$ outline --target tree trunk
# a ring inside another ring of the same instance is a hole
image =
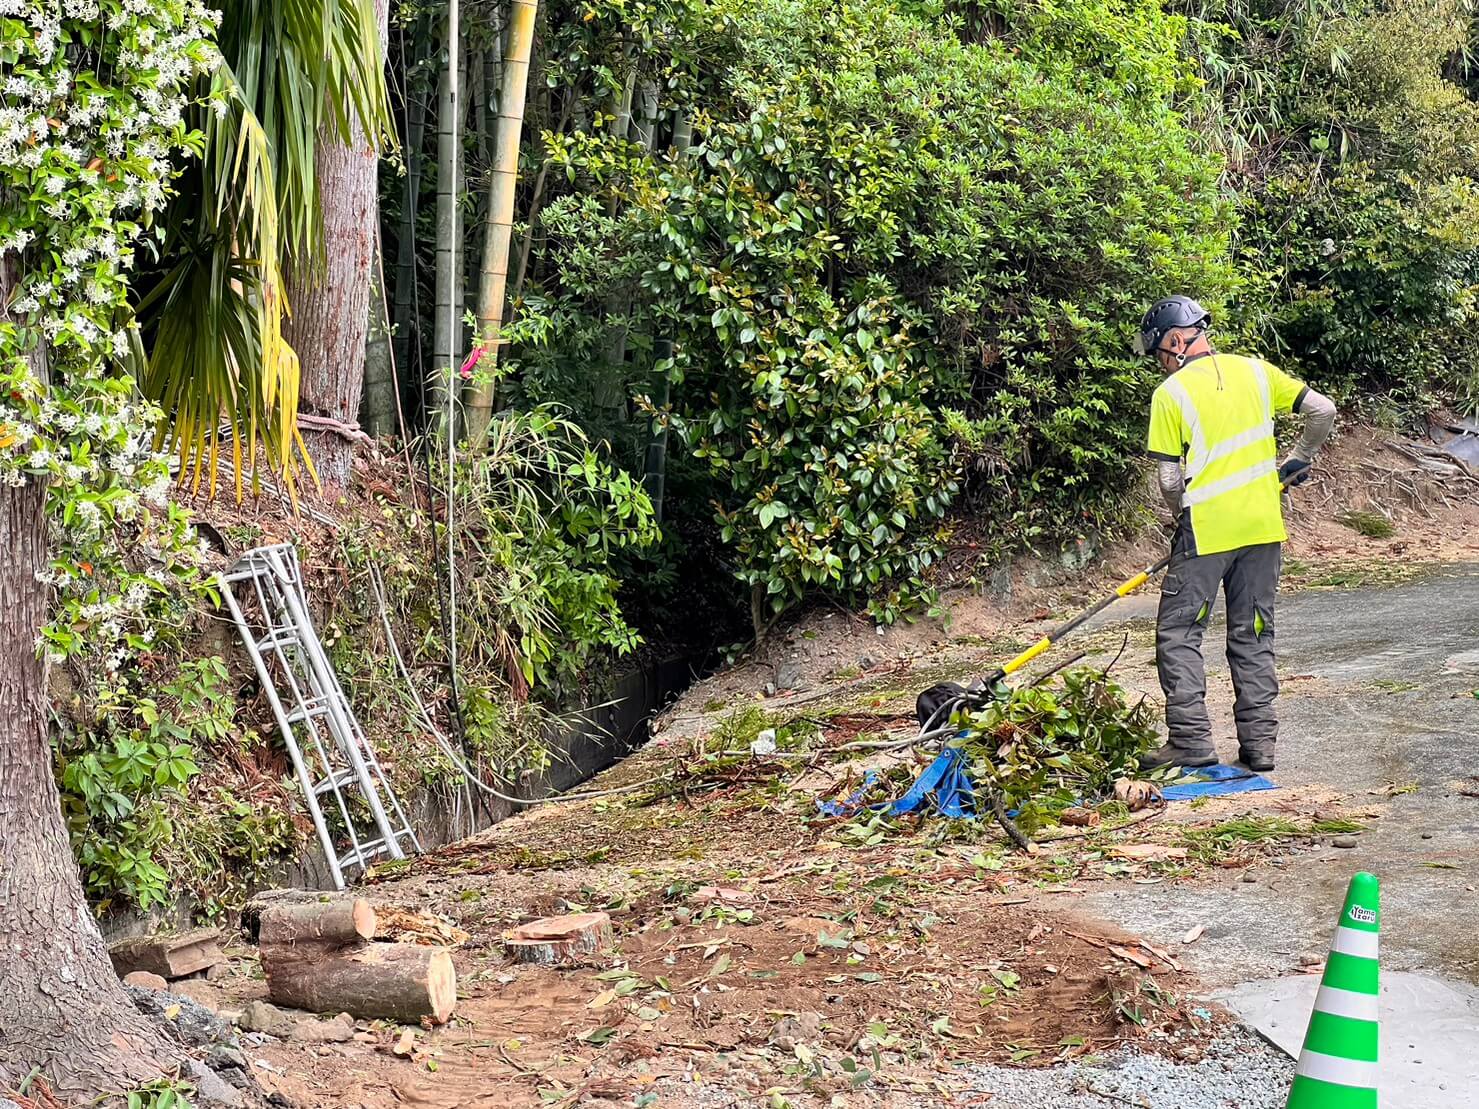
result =
[[[184,1062],[135,1008],[115,974],[95,920],[87,904],[61,812],[47,722],[49,692],[44,665],[35,648],[47,611],[47,587],[37,576],[49,569],[44,485],[30,480],[19,486],[0,483],[0,1091],[18,1086],[36,1068],[67,1103],[145,1082]],[[10,303],[18,275],[15,256],[0,255],[0,306]],[[44,382],[47,376],[45,347],[29,354],[32,374]]]
[[[497,357],[499,333],[503,319],[523,122],[538,5],[538,0],[511,0],[507,53],[503,60],[496,147],[490,185],[487,224],[478,304],[479,340],[483,353],[476,379],[469,381],[466,396],[469,439],[476,445],[483,441],[494,408],[495,386],[492,374]]]
[[[595,384],[593,406],[606,425],[600,430],[613,433],[627,421],[628,384],[625,367],[628,335],[628,318],[632,304],[631,296],[615,293],[606,299],[605,310],[611,322],[608,328],[605,364]],[[618,141],[627,139],[632,128],[633,104],[640,64],[638,59],[627,73],[620,97],[614,108],[610,134]],[[606,209],[608,216],[614,217],[619,209],[615,192],[608,199]],[[623,52],[624,60],[632,58],[632,45],[628,43]]]
[[[47,595],[37,576],[48,568],[43,486],[31,481],[19,487],[0,484],[0,999],[0,1091],[20,1084],[35,1066],[67,1103],[158,1078],[173,1054],[129,1000],[113,970],[94,918],[87,905],[61,813],[47,731],[47,682],[34,645],[45,617]]]
[[[654,360],[664,367],[658,372],[654,402],[657,412],[651,438],[648,443],[644,467],[644,485],[652,503],[654,520],[660,525],[663,521],[663,505],[665,492],[668,445],[667,409],[671,402],[671,370],[664,364],[673,357],[673,341],[663,336],[654,341]],[[680,109],[675,112],[671,147],[676,158],[685,156],[691,143],[692,129],[686,113]]]
[[[308,419],[299,422],[321,481],[341,487],[347,487],[354,450],[365,372],[372,272],[376,259],[376,227],[378,219],[378,149],[351,108],[349,113],[350,137],[347,145],[331,121],[322,128],[314,151],[323,233],[323,265],[291,275],[286,296],[291,313],[283,334],[300,359],[299,412]],[[383,53],[389,0],[373,0],[379,36],[377,51]]]
[[[368,323],[360,414],[360,423],[371,437],[387,436],[397,430],[398,395],[395,388],[398,378],[387,311],[384,284],[383,252],[378,223],[372,230],[375,237],[373,254]]]
[[[653,417],[653,425],[644,460],[644,487],[652,505],[654,522],[660,525],[663,521],[663,505],[665,493],[668,440],[667,410],[671,402],[671,384],[668,369],[664,369],[658,372],[653,404],[656,410]],[[664,363],[672,359],[673,345],[670,339],[661,338],[654,341],[654,357],[656,362]]]
[[[544,158],[536,178],[529,199],[525,233],[522,242],[511,300],[516,303],[520,298],[527,274],[533,242],[538,224],[545,188],[550,166],[550,159]],[[563,136],[575,110],[580,102],[578,89],[570,89],[559,119],[554,128],[554,135]]]

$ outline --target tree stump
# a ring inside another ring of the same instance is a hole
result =
[[[504,932],[504,945],[509,954],[518,961],[549,966],[574,958],[598,953],[609,948],[613,941],[610,918],[605,912],[546,917]]]
[[[448,1021],[456,1004],[456,973],[446,947],[372,942],[376,928],[375,914],[367,902],[357,899],[306,902],[288,898],[264,907],[260,915],[260,957],[273,1003],[312,1012],[347,1012],[362,1018],[385,1018],[414,1024],[426,1019],[439,1024]]]

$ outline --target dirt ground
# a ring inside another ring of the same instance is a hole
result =
[[[247,1047],[263,1082],[304,1106],[533,1106],[553,1104],[891,1104],[893,1096],[936,1094],[945,1105],[953,1088],[950,1063],[981,1060],[1034,1065],[1098,1054],[1127,1041],[1182,1059],[1196,1059],[1223,1015],[1197,997],[1197,984],[1172,951],[1075,913],[1076,896],[1109,882],[1131,896],[1137,885],[1200,881],[1208,866],[1240,874],[1325,839],[1315,825],[1345,813],[1327,793],[1284,794],[1264,806],[1218,802],[1172,814],[1153,811],[1127,828],[1045,844],[1037,856],[1018,855],[981,829],[954,838],[927,824],[878,831],[852,821],[816,819],[812,793],[775,779],[738,789],[716,788],[638,808],[577,804],[544,807],[372,884],[365,892],[375,903],[435,914],[472,936],[456,953],[462,998],[451,1026],[419,1033],[410,1058],[393,1054],[401,1029],[370,1025],[353,1044],[322,1046],[277,1041]],[[607,956],[555,969],[516,964],[499,945],[503,930],[546,914],[595,910],[611,914],[617,945]],[[1251,809],[1284,819],[1291,833],[1259,846],[1236,838],[1209,850],[1187,830],[1215,829]],[[242,950],[237,974],[219,983],[222,1004],[263,992],[250,950]],[[662,755],[655,750],[627,761],[612,780]]]
[[[821,816],[817,798],[845,796],[870,768],[906,779],[931,756],[877,746],[911,733],[914,694],[935,681],[979,672],[1133,568],[1154,561],[1161,540],[1153,533],[1073,567],[1030,562],[947,596],[951,617],[877,632],[841,612],[816,612],[777,632],[766,652],[699,684],[658,722],[653,742],[591,782],[589,789],[634,791],[533,808],[471,840],[376,876],[363,893],[377,904],[430,915],[469,935],[455,951],[461,1002],[448,1027],[417,1030],[408,1052],[399,1026],[363,1024],[352,1043],[319,1045],[250,1037],[244,1046],[262,1083],[306,1107],[722,1106],[983,1104],[952,1067],[967,1060],[1034,1066],[1099,1055],[1125,1042],[1180,1060],[1196,1060],[1226,1018],[1187,966],[1201,936],[1196,928],[1160,945],[1107,924],[1083,905],[1173,889],[1221,891],[1264,879],[1382,819],[1401,787],[1343,792],[1318,783],[1129,812],[1110,805],[1096,828],[1049,828],[1033,854],[1018,852],[985,823]],[[1440,562],[1479,562],[1479,509],[1446,486],[1423,485],[1373,433],[1347,435],[1292,511],[1287,585],[1307,589],[1396,581]],[[500,943],[505,930],[539,917],[583,910],[611,914],[614,948],[580,964],[545,969],[513,962]],[[1042,661],[1047,667],[1080,650],[1119,655],[1137,684],[1148,681],[1151,644],[1144,631],[1092,631]],[[226,1011],[266,992],[252,948],[239,945],[230,975],[195,992]],[[759,714],[783,733],[778,755],[735,759],[716,754],[715,735],[746,744]],[[1368,538],[1333,517],[1351,509],[1387,515],[1394,534]],[[680,784],[657,791],[645,783],[670,774],[682,766]],[[1290,673],[1285,686],[1320,680]]]

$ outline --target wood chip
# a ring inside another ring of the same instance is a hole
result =
[[[1179,973],[1182,969],[1181,965],[1167,952],[1148,943],[1142,941],[1141,945],[1144,950],[1149,952],[1169,965],[1171,968]]]
[[[1108,950],[1114,955],[1143,969],[1149,970],[1153,962],[1149,957],[1139,952],[1115,945],[1109,945]]]
[[[1182,939],[1183,945],[1190,945],[1195,943],[1206,933],[1206,926],[1202,924],[1198,924],[1187,932]]]
[[[375,914],[376,938],[434,946],[457,947],[466,943],[470,938],[468,933],[433,915],[393,908],[378,908]]]

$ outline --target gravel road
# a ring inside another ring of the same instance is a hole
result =
[[[971,1103],[972,1098],[992,1094],[989,1105],[1013,1109],[1122,1109],[1126,1105],[1144,1109],[1284,1109],[1293,1075],[1293,1061],[1254,1035],[1234,1029],[1215,1042],[1201,1062],[1186,1065],[1136,1050],[1120,1051],[1092,1063],[1084,1062],[1042,1070],[1026,1070],[993,1066],[967,1067],[963,1072],[975,1091],[947,1104]],[[941,1106],[942,1102],[919,1100],[916,1109]]]

